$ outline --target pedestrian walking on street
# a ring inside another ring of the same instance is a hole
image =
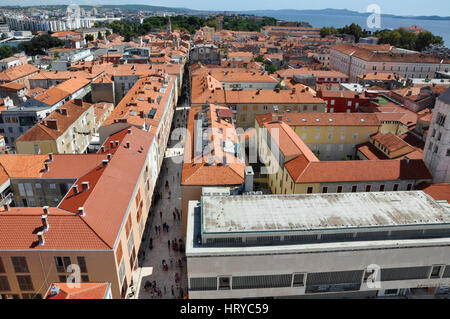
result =
[[[168,233],[169,231],[169,225],[166,225],[166,229]]]
[[[159,234],[161,231],[161,226],[159,224],[158,229]]]
[[[162,220],[162,211],[160,211],[160,217]]]
[[[174,295],[174,288],[172,284],[171,291],[173,297]]]
[[[166,286],[164,286],[164,294],[165,296],[167,292],[166,291]]]
[[[158,228],[155,224],[155,232],[157,233],[158,232]]]
[[[170,240],[168,240],[168,247],[170,251]]]
[[[173,212],[173,217],[175,221],[176,219],[176,214],[177,213]]]

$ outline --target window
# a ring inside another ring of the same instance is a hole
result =
[[[22,299],[42,299],[42,295],[40,294],[29,293],[25,293],[23,294],[22,295]]]
[[[82,275],[81,278],[81,282],[86,283],[84,282],[89,282],[89,276],[85,275]]]
[[[313,107],[313,111],[317,111],[317,105],[314,105]]]
[[[325,194],[328,193],[328,187],[323,187],[322,192],[323,193]]]
[[[50,184],[50,189],[55,190],[56,188],[56,184]]]
[[[382,192],[386,191],[385,190],[385,185],[380,185],[379,191]]]
[[[295,287],[303,287],[304,285],[305,274],[301,273],[295,273],[297,274],[293,274],[293,281],[292,286]]]
[[[12,263],[14,267],[16,273],[29,273],[28,264],[27,266],[26,258],[24,257],[11,257]]]
[[[450,155],[450,149],[447,149],[447,151],[446,156],[449,157]]]
[[[56,266],[58,272],[61,273],[67,272],[67,269],[68,267],[71,263],[70,257],[60,257],[56,256],[55,258],[55,262]]]
[[[335,100],[331,100],[331,105],[335,106],[333,105],[335,105]]]
[[[407,186],[407,190],[410,191],[412,190],[412,184],[408,184]]]
[[[86,264],[85,257],[81,256],[78,256],[77,259],[78,264],[80,268],[80,270],[82,273],[86,273],[88,272],[87,269]]]
[[[119,271],[119,278],[121,283],[123,282],[125,275],[125,267],[123,259],[122,260],[120,264]]]
[[[24,291],[30,291],[34,290],[33,284],[32,283],[31,276],[17,276],[18,283],[21,290]]]
[[[5,273],[5,269],[2,261],[2,259],[0,256],[0,273]]]
[[[227,276],[228,277],[218,277],[218,286],[219,290],[230,290],[231,288],[231,277]]]
[[[7,276],[0,276],[0,291],[10,291],[10,287]]]
[[[399,185],[400,184],[395,184],[393,188],[393,191],[398,191]]]
[[[63,275],[61,275],[57,278],[59,278],[59,282],[63,283],[67,282],[67,276]]]
[[[347,106],[350,107],[352,106],[352,101],[348,101],[348,102]]]
[[[370,192],[371,190],[371,185],[367,185],[366,188],[366,192]]]
[[[308,187],[307,190],[307,194],[312,194],[313,192],[313,187]]]
[[[440,274],[443,267],[444,266],[437,265],[435,266],[433,266],[432,269],[430,276],[431,279],[440,278]]]
[[[357,186],[352,186],[352,193],[356,193],[357,191]]]
[[[343,186],[338,186],[337,191],[337,193],[342,193],[343,189]]]

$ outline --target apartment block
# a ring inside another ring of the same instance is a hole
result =
[[[181,186],[183,225],[183,234],[186,234],[188,204],[190,200],[199,200],[202,193],[202,187],[222,187],[239,188],[243,187],[245,176],[244,172],[245,166],[245,162],[239,141],[233,122],[233,115],[230,109],[226,107],[212,104],[200,106],[194,106],[190,109],[188,121],[183,164],[181,178]]]
[[[203,196],[200,201],[190,201],[189,208],[186,249],[190,299],[267,298],[357,298],[395,296],[404,296],[425,288],[433,294],[445,293],[450,285],[450,252],[447,244],[450,231],[448,226],[450,206],[446,203],[439,203],[423,192],[386,192],[378,193],[299,195],[230,196]]]
[[[46,117],[45,120],[35,125],[16,140],[15,146],[17,154],[46,154],[50,153],[57,154],[84,153],[93,137],[96,127],[96,117],[94,105],[82,101],[78,99],[66,103]]]
[[[122,298],[126,295],[136,267],[137,251],[139,247],[151,204],[153,191],[157,176],[153,174],[153,153],[154,134],[134,127],[130,127],[111,135],[97,154],[77,155],[3,155],[0,159],[4,174],[3,181],[10,181],[13,185],[17,183],[19,189],[13,188],[14,206],[7,205],[0,211],[0,278],[2,284],[0,288],[2,298],[38,298],[44,296],[52,283],[67,282],[67,278],[75,267],[80,267],[80,282],[110,282],[111,298]],[[59,192],[62,198],[51,205],[43,206],[29,201],[38,191],[48,193]],[[24,207],[19,199],[26,199],[28,207]],[[23,181],[24,177],[29,179],[29,183]]]
[[[258,141],[258,153],[261,161],[268,168],[268,184],[273,194],[297,194],[363,192],[407,191],[412,190],[421,183],[431,181],[432,177],[425,164],[421,159],[358,161],[347,160],[335,161],[320,161],[314,153],[286,123],[277,121],[264,123],[256,132]]]

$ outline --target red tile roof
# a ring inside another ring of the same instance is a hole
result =
[[[102,283],[87,282],[85,283],[79,283],[79,287],[71,287],[66,283],[52,283],[43,299],[104,299],[107,291],[110,284],[106,282]],[[59,293],[52,297],[51,293],[53,287],[59,287]]]

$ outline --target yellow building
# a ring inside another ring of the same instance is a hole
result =
[[[291,127],[284,122],[278,121],[267,121],[256,127],[258,146],[258,151],[260,159],[267,168],[268,184],[273,194],[302,194],[356,192],[402,191],[413,190],[420,182],[431,180],[431,175],[423,161],[419,159],[358,161],[320,161],[310,149],[294,131]]]
[[[65,104],[53,112],[43,121],[33,127],[16,140],[16,152],[19,154],[46,154],[50,153],[59,154],[82,153],[85,151],[91,140],[96,129],[96,125],[95,110],[94,106],[81,100],[74,100]]]
[[[356,113],[276,113],[274,114],[268,114],[256,115],[256,129],[260,128],[263,123],[273,121],[282,121],[286,123],[316,155],[321,160],[342,160],[344,157],[350,159],[355,158],[355,149],[356,145],[369,141],[370,137],[379,131],[381,124],[376,114]]]

